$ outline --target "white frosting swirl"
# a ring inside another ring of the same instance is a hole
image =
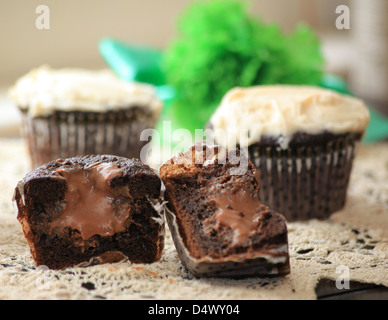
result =
[[[246,147],[260,140],[262,136],[281,137],[287,141],[295,132],[305,132],[311,134],[317,134],[326,131],[334,133],[358,132],[363,133],[368,125],[370,117],[368,108],[361,100],[326,89],[310,86],[271,85],[246,88],[234,88],[227,93],[210,120],[213,127],[215,137],[220,143],[229,145],[238,143],[241,147]],[[242,131],[247,133],[243,139]]]
[[[28,110],[28,112],[32,117],[45,116],[49,115],[55,111],[79,111],[104,112],[108,110],[124,109],[136,106],[150,109],[156,117],[159,115],[162,107],[162,102],[156,97],[154,89],[151,85],[133,82],[132,83],[121,80],[111,70],[89,70],[66,68],[54,70],[47,66],[43,66],[34,69],[19,79],[9,92],[11,99],[22,109]]]

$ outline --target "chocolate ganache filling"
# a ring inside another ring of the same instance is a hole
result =
[[[53,231],[56,227],[64,228],[68,227],[79,232],[82,239],[87,240],[95,235],[106,236],[111,236],[118,232],[122,232],[126,230],[125,223],[130,216],[129,207],[130,198],[128,188],[125,187],[115,188],[110,187],[110,182],[115,178],[121,176],[122,170],[112,163],[97,163],[84,169],[60,169],[55,172],[67,181],[67,190],[63,210],[57,219],[53,221],[51,227]]]
[[[241,189],[234,193],[229,192],[225,190],[218,194],[213,196],[218,209],[216,213],[216,225],[217,229],[221,225],[228,227],[233,231],[233,245],[240,245],[249,242],[250,238],[256,234],[262,212],[268,208],[259,201],[256,195],[252,196],[248,190]]]

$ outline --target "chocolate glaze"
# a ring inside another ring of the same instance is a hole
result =
[[[113,204],[121,198],[129,198],[129,193],[127,188],[122,188],[114,191],[108,184],[112,179],[121,175],[123,171],[114,164],[110,163],[96,163],[85,169],[59,169],[55,172],[67,181],[67,190],[65,194],[65,205],[63,211],[57,219],[51,224],[51,228],[54,229],[59,226],[62,228],[68,227],[79,231],[83,240],[86,240],[97,234],[103,236],[110,236],[116,233],[125,231],[125,223],[129,216],[129,209],[125,206],[121,206],[117,210]]]

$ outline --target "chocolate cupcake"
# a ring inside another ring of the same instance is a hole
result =
[[[68,68],[55,70],[45,66],[33,70],[18,80],[14,87],[10,91],[10,95],[22,112],[22,127],[23,135],[26,140],[31,158],[32,167],[35,168],[52,160],[90,154],[111,154],[131,158],[140,158],[140,151],[147,141],[140,141],[140,134],[144,129],[153,128],[161,112],[162,104],[157,98],[152,87],[145,84],[125,82],[116,77],[110,70],[104,70],[94,71]]]
[[[129,159],[108,155],[98,155],[55,160],[28,173],[15,189],[14,197],[18,210],[17,218],[21,224],[36,265],[44,265],[53,269],[59,269],[76,265],[83,262],[92,263],[114,262],[127,258],[134,263],[150,263],[160,259],[164,246],[164,212],[160,195],[161,181],[151,168],[136,159]]]
[[[248,88],[235,88],[228,92],[211,118],[209,124],[211,137],[222,145],[237,145],[247,149],[250,159],[258,169],[261,182],[259,197],[261,201],[284,215],[288,221],[305,220],[313,218],[324,219],[343,207],[346,201],[347,188],[357,145],[360,141],[369,122],[369,111],[363,102],[355,98],[339,94],[329,90],[308,86],[260,86]]]
[[[231,277],[287,275],[290,271],[288,250],[287,227],[284,217],[261,203],[258,198],[258,182],[256,169],[246,156],[237,149],[229,150],[216,146],[208,146],[203,143],[198,143],[185,152],[175,156],[160,167],[160,176],[165,186],[166,216],[178,254],[184,266],[194,275],[200,277]]]

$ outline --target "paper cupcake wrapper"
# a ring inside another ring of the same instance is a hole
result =
[[[345,137],[341,137],[321,145],[304,147],[300,146],[290,147],[284,150],[277,146],[251,145],[248,149],[250,159],[258,169],[260,178],[259,199],[272,209],[282,213],[288,221],[306,220],[314,218],[321,219],[326,219],[334,212],[343,208],[346,201],[347,190],[356,148],[358,140]]]
[[[57,112],[47,117],[40,117],[36,118],[30,117],[25,113],[23,113],[23,135],[27,143],[31,159],[32,167],[35,168],[52,160],[63,158],[73,157],[78,155],[101,154],[110,154],[130,158],[140,158],[140,151],[147,141],[140,141],[140,135],[143,130],[149,128],[153,128],[155,124],[155,120],[151,114],[146,110],[138,108],[134,108],[126,110],[111,111],[104,113],[82,112],[78,111],[72,112]]]
[[[187,248],[181,235],[180,234],[178,225],[175,214],[166,207],[166,219],[179,257],[182,263],[188,271],[196,277],[223,277],[236,278],[252,276],[260,276],[264,277],[286,275],[290,273],[290,268],[288,256],[288,246],[282,246],[274,250],[279,254],[275,256],[257,253],[255,257],[249,259],[245,258],[243,253],[218,259],[206,256],[199,259],[192,256]]]

